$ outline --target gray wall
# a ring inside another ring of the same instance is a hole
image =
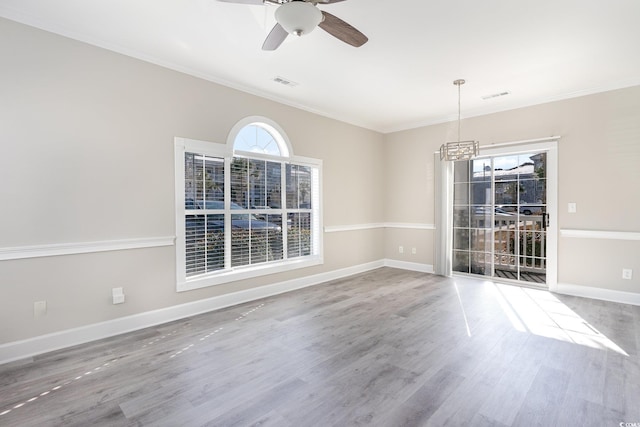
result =
[[[384,135],[306,112],[0,18],[0,195],[0,248],[174,236],[174,177],[173,140],[176,136],[224,143],[232,126],[243,117],[262,114],[278,122],[290,137],[295,154],[324,160],[323,198],[325,226],[391,223],[434,224],[433,153],[443,141],[454,138],[455,124],[444,124]],[[377,228],[324,234],[325,265],[182,293],[175,292],[175,251],[173,246],[85,254],[0,261],[0,344],[260,286],[384,259],[434,264],[433,229]],[[487,143],[560,135],[560,228],[599,230],[640,231],[640,87],[636,87],[465,120],[464,133]],[[559,281],[586,286],[640,293],[640,241],[559,238]],[[127,304],[110,304],[111,287],[124,286]],[[33,302],[48,301],[48,315],[38,321],[33,319]],[[635,269],[633,281],[620,280],[622,266]],[[417,253],[397,254],[397,245],[417,248]],[[566,214],[566,203],[578,202],[578,214]]]
[[[381,196],[384,135],[306,112],[6,20],[0,19],[0,174],[2,205],[0,212],[0,248],[174,236],[174,136],[224,143],[234,123],[247,116],[262,115],[276,121],[289,136],[296,155],[323,159],[324,225],[335,225],[383,222],[383,201]],[[325,265],[192,291],[176,293],[174,246],[99,253],[0,261],[0,344],[228,293],[383,259],[384,230],[326,234],[324,241]],[[110,303],[111,287],[124,287],[127,303],[118,306]],[[33,302],[42,300],[48,302],[48,314],[40,320],[33,320]]]
[[[474,138],[484,145],[556,136],[561,136],[558,146],[559,165],[558,194],[558,224],[561,231],[558,244],[558,280],[560,284],[577,285],[625,292],[640,293],[640,241],[564,237],[561,230],[614,231],[636,233],[640,232],[640,86],[629,88],[467,119],[462,121],[463,139]],[[387,221],[400,221],[434,223],[433,154],[444,141],[455,140],[457,123],[446,123],[386,135],[386,150],[388,162],[388,187],[394,189],[386,193]],[[386,258],[408,260],[411,254],[398,255],[397,246],[408,241],[423,246],[426,254],[416,262],[433,263],[428,248],[433,246],[434,232],[428,230],[407,236],[406,230],[391,230],[387,231],[385,253]],[[622,268],[634,269],[633,280],[621,280]],[[425,182],[424,189],[419,192],[407,182]],[[569,214],[566,207],[569,202],[577,203],[577,213]]]

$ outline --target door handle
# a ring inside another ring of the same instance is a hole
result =
[[[550,213],[543,213],[542,216],[542,226],[543,230],[546,230],[549,225],[550,225],[549,214]]]

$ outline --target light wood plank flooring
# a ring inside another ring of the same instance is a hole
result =
[[[356,426],[618,426],[622,423],[640,423],[640,307],[550,294],[544,291],[496,284],[468,278],[444,278],[426,274],[386,268],[152,328],[0,366],[0,426],[47,426],[52,425],[103,426]]]

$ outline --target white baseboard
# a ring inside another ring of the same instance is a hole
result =
[[[434,273],[434,269],[433,265],[395,260],[391,259],[384,259],[384,266],[407,270],[420,272],[427,273]]]
[[[133,315],[14,342],[0,345],[0,364],[6,363],[73,346],[153,326],[259,299],[292,291],[384,267],[388,267],[433,274],[433,265],[388,259],[383,259],[377,261],[263,286],[256,288]],[[569,284],[559,283],[554,291],[558,293],[640,306],[640,294]]]
[[[634,293],[601,288],[562,283],[558,283],[552,291],[557,293],[588,298],[632,305],[640,306],[640,293]]]
[[[295,290],[360,273],[366,272],[386,265],[385,260],[372,262],[273,284],[251,289],[151,311],[53,333],[32,338],[0,345],[0,364],[6,363],[73,346],[145,328],[259,299]]]

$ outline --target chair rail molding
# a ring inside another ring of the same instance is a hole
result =
[[[574,238],[600,239],[609,240],[625,240],[640,241],[640,232],[624,231],[591,230],[571,229],[561,229],[560,232],[561,237]]]
[[[160,237],[141,238],[101,241],[50,244],[38,245],[0,248],[0,261],[56,256],[83,254],[90,253],[136,249],[169,246],[173,246],[175,241],[175,236],[164,236]]]
[[[428,230],[435,230],[435,225],[426,223],[410,223],[388,222],[381,223],[352,224],[348,225],[324,226],[325,233],[340,232],[372,229],[387,228],[405,229]]]

